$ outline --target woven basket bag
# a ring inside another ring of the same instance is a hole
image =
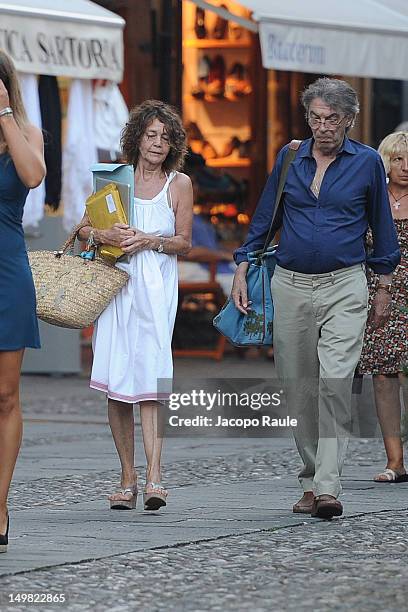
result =
[[[60,251],[33,251],[28,253],[31,268],[36,292],[38,318],[50,324],[61,327],[77,329],[86,328],[94,322],[128,280],[129,276],[126,272],[118,268],[99,257],[92,260],[87,260],[72,254],[74,244],[78,231],[86,224],[81,224],[75,228]]]

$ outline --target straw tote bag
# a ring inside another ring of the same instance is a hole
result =
[[[78,231],[89,222],[85,222],[77,226],[59,251],[33,251],[28,253],[31,268],[36,292],[37,306],[37,317],[45,322],[61,327],[77,329],[87,327],[93,323],[107,306],[113,298],[127,282],[129,277],[127,273],[97,256],[93,261],[71,254]]]

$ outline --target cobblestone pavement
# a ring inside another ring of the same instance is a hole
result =
[[[31,394],[26,391],[26,436],[10,499],[12,516],[30,516],[28,524],[14,529],[9,553],[0,556],[0,571],[7,574],[7,562],[14,563],[11,575],[0,576],[0,607],[2,611],[48,610],[129,612],[144,607],[154,612],[289,611],[314,611],[401,612],[408,609],[408,485],[373,485],[369,480],[385,459],[381,440],[351,440],[346,461],[348,479],[345,489],[345,503],[358,510],[364,497],[375,500],[372,506],[366,503],[361,513],[328,522],[300,516],[295,521],[289,505],[297,494],[295,476],[299,466],[298,455],[291,440],[284,441],[243,439],[226,444],[223,440],[203,442],[172,441],[173,453],[165,453],[164,481],[172,491],[167,512],[156,518],[140,513],[123,515],[100,509],[102,499],[118,483],[117,461],[106,422],[106,407],[99,397],[86,389],[86,380],[50,384],[50,391],[45,397],[44,386],[34,379]],[[67,604],[8,604],[8,594],[25,593],[65,593]],[[19,555],[26,540],[27,556],[35,554],[40,562],[30,571],[19,570]],[[82,548],[85,535],[96,551],[74,563],[68,553],[74,548]],[[63,547],[62,556],[48,567],[40,567],[45,543],[49,549]],[[140,540],[139,550],[121,547],[112,548],[112,537]],[[168,544],[168,534],[184,529],[186,537]],[[267,497],[276,489],[285,498],[272,500]],[[268,516],[277,516],[276,527],[268,527]],[[101,545],[105,532],[111,532],[101,553]],[[69,535],[58,539],[62,524]],[[81,418],[89,421],[81,430]]]
[[[163,479],[169,488],[192,486],[196,484],[210,484],[214,482],[244,482],[248,480],[281,479],[289,473],[296,473],[299,468],[299,457],[295,448],[287,448],[284,454],[277,450],[236,454],[225,457],[221,455],[205,459],[174,462],[164,466]],[[9,503],[21,509],[36,506],[62,506],[65,502],[61,500],[60,491],[64,489],[64,498],[68,498],[72,504],[105,496],[118,485],[118,468],[90,474],[70,475],[59,478],[39,478],[30,482],[30,494],[28,498],[26,483],[13,483]],[[350,442],[346,465],[366,466],[380,460],[384,454],[382,443],[377,440],[354,440]],[[105,440],[111,444],[111,436],[109,432],[72,436],[55,436],[53,442],[69,442],[81,440],[85,443],[89,440]],[[49,437],[26,441],[25,446],[29,448],[49,443]],[[145,467],[140,465],[136,467],[140,476],[140,487],[144,484],[143,471]]]
[[[27,606],[4,606],[7,592],[49,592],[66,594],[71,612],[86,610],[125,612],[143,606],[152,610],[198,612],[251,609],[256,612],[314,610],[318,612],[351,610],[361,612],[377,611],[400,612],[407,609],[408,593],[407,537],[408,521],[407,512],[393,512],[313,524],[306,532],[302,527],[288,528],[242,536],[236,536],[169,549],[119,555],[114,558],[38,571],[3,579],[1,583],[3,610],[26,610]]]

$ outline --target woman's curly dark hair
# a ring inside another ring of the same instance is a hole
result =
[[[132,109],[130,113],[129,119],[121,133],[121,147],[126,161],[136,167],[139,156],[139,148],[141,140],[147,128],[156,118],[164,124],[170,144],[170,149],[166,159],[163,163],[163,169],[168,172],[175,170],[181,170],[184,164],[184,160],[187,153],[186,133],[179,115],[175,108],[161,101],[155,100],[147,100]]]

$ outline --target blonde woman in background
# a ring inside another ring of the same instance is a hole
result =
[[[373,478],[378,483],[403,482],[408,481],[408,476],[404,467],[403,448],[401,437],[401,412],[400,389],[405,390],[404,404],[407,409],[408,402],[403,381],[403,366],[408,363],[408,314],[404,310],[408,305],[408,132],[400,132],[389,134],[380,144],[379,152],[383,160],[388,178],[388,190],[390,205],[396,228],[401,252],[401,261],[394,273],[392,285],[381,290],[391,292],[392,298],[391,314],[384,327],[375,328],[370,318],[366,329],[362,355],[359,368],[361,373],[373,375],[376,409],[382,432],[387,456],[387,464],[385,470]],[[369,273],[370,302],[374,293],[377,282],[375,274]],[[371,234],[368,234],[368,246],[371,246]]]

